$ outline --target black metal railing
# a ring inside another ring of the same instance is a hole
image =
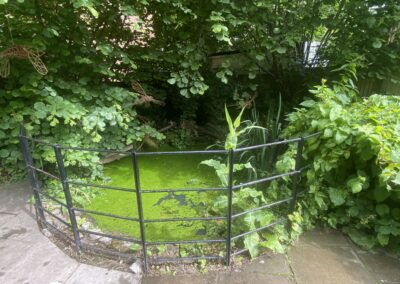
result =
[[[169,262],[205,260],[221,260],[230,265],[232,257],[247,252],[247,249],[242,249],[232,252],[232,242],[248,235],[282,223],[288,220],[287,215],[278,220],[248,231],[233,235],[232,224],[236,218],[262,210],[271,208],[282,204],[289,203],[289,213],[293,212],[299,192],[298,186],[300,175],[305,168],[302,164],[302,154],[305,142],[309,138],[317,137],[318,133],[307,136],[236,149],[227,151],[223,150],[152,152],[146,152],[111,150],[74,147],[66,147],[27,136],[25,128],[21,127],[19,138],[28,174],[32,188],[38,220],[41,225],[58,233],[62,238],[73,243],[77,250],[86,250],[115,256],[132,258],[132,254],[104,248],[95,245],[84,243],[81,238],[82,234],[90,234],[140,245],[142,253],[139,257],[143,262],[145,272],[151,264]],[[224,155],[228,161],[228,182],[226,187],[155,189],[141,189],[138,157],[156,155],[194,155],[197,154],[215,154]],[[63,152],[68,150],[83,151],[91,151],[105,153],[116,153],[131,156],[134,180],[134,188],[127,188],[78,182],[68,179],[63,157]],[[143,210],[142,198],[143,194],[187,192],[209,192],[219,192],[227,195],[227,209],[226,216],[217,216],[155,219],[146,219]],[[235,158],[235,154],[244,151],[258,149],[280,145],[287,145],[297,142],[297,151],[295,168],[288,172],[237,184],[234,184],[233,177]],[[137,218],[84,209],[74,206],[70,190],[70,185],[90,187],[135,193],[136,197],[136,204],[131,205],[137,212]],[[226,227],[226,237],[218,239],[185,240],[175,241],[149,241],[144,224],[151,223],[188,221],[216,221],[224,219]],[[232,213],[232,202],[233,192],[247,186],[251,186],[283,178],[292,175],[292,191],[291,196],[280,200],[241,212]],[[97,215],[139,223],[140,233],[140,240],[128,236],[115,235],[82,228],[77,225],[76,212]],[[194,244],[225,243],[224,255],[203,255],[188,257],[162,258],[152,258],[150,264],[147,252],[147,246]],[[56,159],[58,174],[50,173],[35,166],[30,147],[30,142],[52,148]],[[42,189],[38,174],[43,174],[48,178],[58,180],[61,184],[64,192],[65,202],[58,199]],[[43,206],[43,197],[48,198],[68,211],[69,222],[61,218]],[[66,226],[72,234],[67,234],[52,223],[47,220],[46,214],[57,220]]]

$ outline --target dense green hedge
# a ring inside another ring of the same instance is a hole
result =
[[[308,133],[321,132],[320,136],[306,144],[304,156],[311,167],[302,179],[302,186],[308,189],[305,199],[298,205],[302,213],[293,217],[297,222],[307,226],[318,220],[322,220],[333,227],[342,229],[357,243],[366,248],[371,248],[377,245],[390,245],[399,248],[400,236],[400,97],[373,95],[367,98],[359,98],[350,80],[344,84],[336,84],[331,88],[323,84],[312,91],[316,98],[304,101],[301,108],[288,116],[289,126],[286,130],[286,135],[296,136]],[[290,151],[282,160],[291,155]]]

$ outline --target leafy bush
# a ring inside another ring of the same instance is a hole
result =
[[[329,88],[324,82],[310,92],[316,95],[314,99],[304,101],[301,108],[288,116],[289,126],[285,130],[286,136],[298,136],[317,132],[321,132],[320,136],[306,144],[304,156],[311,165],[301,182],[308,193],[299,205],[301,217],[297,222],[307,226],[318,220],[322,220],[334,228],[339,228],[349,235],[354,242],[366,248],[371,248],[377,245],[385,246],[390,245],[399,248],[400,236],[400,97],[373,95],[367,98],[359,98],[350,79]],[[293,159],[293,150],[281,157],[281,161]]]
[[[18,135],[20,124],[24,124],[30,135],[42,137],[50,142],[70,146],[106,148],[121,148],[125,145],[142,140],[145,134],[161,139],[163,136],[154,129],[148,125],[143,125],[136,117],[136,111],[131,106],[137,98],[137,94],[122,88],[103,85],[96,87],[79,88],[68,96],[62,97],[63,90],[55,89],[44,80],[33,82],[39,86],[35,87],[28,82],[19,88],[10,90],[0,90],[0,106],[2,106],[3,112],[0,118],[0,165],[6,174],[15,174],[18,169],[14,166],[22,159],[19,149]],[[66,151],[65,162],[66,167],[73,166],[75,170],[81,170],[88,167],[95,174],[96,165],[99,161],[99,154],[94,152]],[[35,157],[43,165],[55,162],[54,153],[49,147],[40,147],[33,144]],[[58,79],[58,84],[72,88],[71,84]],[[8,98],[13,100],[8,104]]]

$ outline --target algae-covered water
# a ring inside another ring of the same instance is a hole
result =
[[[199,163],[203,160],[213,158],[209,155],[173,155],[139,156],[138,160],[140,172],[140,182],[142,190],[190,188],[203,188],[219,186],[219,182],[215,174],[214,170]],[[152,219],[194,217],[199,217],[199,208],[204,207],[209,197],[206,192],[177,192],[175,193],[142,193],[143,211],[145,220]],[[151,241],[167,241],[209,238],[211,233],[208,229],[210,221],[181,221],[177,222],[145,223],[146,240]],[[136,193],[113,190],[104,190],[104,193],[93,199],[86,209],[128,217],[138,217]],[[109,164],[105,166],[105,175],[111,178],[111,182],[106,185],[134,189],[134,177],[131,157],[127,157]],[[122,234],[140,238],[139,222],[96,215],[91,215],[99,229],[111,233]],[[163,146],[163,151],[172,150]]]

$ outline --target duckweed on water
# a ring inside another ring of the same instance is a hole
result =
[[[211,157],[207,155],[158,155],[156,156],[140,156],[138,160],[140,171],[140,183],[142,189],[166,189],[189,188],[204,188],[218,186],[218,181],[213,170],[199,163]],[[145,219],[179,218],[190,217],[201,217],[196,210],[196,206],[203,206],[207,201],[207,194],[196,192],[178,192],[174,194],[162,193],[142,193],[143,210]],[[201,221],[180,222],[145,223],[146,240],[151,241],[185,240],[209,238],[211,233],[206,229],[210,222]],[[136,193],[112,190],[105,190],[104,194],[97,196],[85,209],[129,217],[138,217],[136,198]],[[134,188],[134,178],[131,158],[127,157],[115,162],[111,163],[105,167],[105,175],[111,178],[111,182],[107,185],[128,188]],[[128,235],[139,238],[140,234],[139,223],[131,221],[96,215],[92,215],[96,224],[100,229],[112,233]],[[172,150],[163,148],[162,150]]]

